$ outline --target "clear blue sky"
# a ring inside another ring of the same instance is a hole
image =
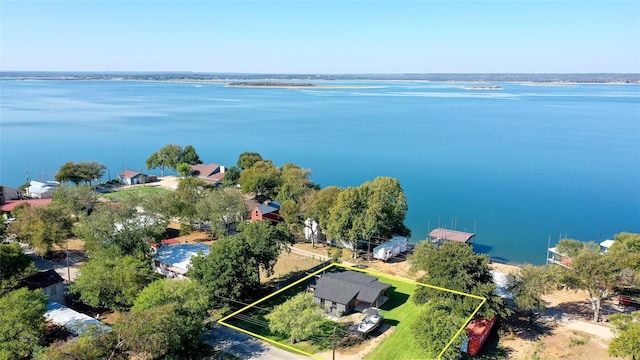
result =
[[[277,1],[54,1],[0,0],[0,70],[249,72],[254,73],[393,73],[546,72],[558,73],[581,72],[640,72],[640,0],[572,1],[443,1],[341,1],[319,0]]]

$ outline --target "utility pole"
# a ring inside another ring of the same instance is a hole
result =
[[[67,284],[70,285],[71,278],[70,277],[70,270],[69,257],[69,253],[68,242],[66,245],[66,262],[67,266],[68,280]]]
[[[333,331],[332,341],[333,353],[333,360],[335,360],[336,341],[336,326],[334,326]]]

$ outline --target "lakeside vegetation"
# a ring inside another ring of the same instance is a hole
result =
[[[52,204],[41,207],[22,207],[12,212],[16,219],[6,228],[4,222],[0,230],[33,247],[43,256],[49,256],[54,245],[63,247],[70,236],[76,236],[86,241],[87,261],[69,292],[73,299],[90,306],[117,310],[120,315],[111,333],[72,342],[48,344],[42,336],[41,292],[20,290],[19,279],[33,272],[32,262],[16,245],[4,244],[0,248],[3,299],[22,299],[0,303],[11,327],[0,328],[0,342],[12,357],[25,358],[36,352],[46,358],[57,359],[69,354],[81,359],[87,347],[94,349],[92,357],[98,359],[110,354],[115,359],[136,356],[144,358],[186,357],[198,348],[200,339],[207,326],[231,309],[256,300],[269,291],[260,274],[271,275],[279,255],[298,239],[303,240],[308,219],[313,219],[330,239],[336,239],[356,248],[369,241],[409,232],[403,222],[407,209],[406,199],[398,180],[387,177],[380,177],[357,186],[344,189],[330,186],[323,189],[310,179],[310,171],[289,163],[279,167],[255,152],[244,152],[216,186],[211,186],[187,172],[175,191],[148,186],[141,186],[103,196],[95,193],[90,185],[105,169],[93,161],[90,166],[68,163],[62,165],[59,178],[67,183],[54,191]],[[640,234],[619,233],[611,250],[603,255],[595,244],[565,239],[557,247],[573,259],[572,268],[528,267],[509,277],[508,289],[514,296],[514,305],[509,308],[499,296],[488,267],[489,256],[475,253],[466,244],[446,243],[437,248],[427,241],[417,246],[409,261],[422,282],[488,298],[487,304],[480,309],[479,315],[504,319],[516,314],[533,318],[544,306],[541,296],[555,286],[588,290],[597,323],[602,301],[618,291],[637,292],[640,281]],[[402,353],[409,357],[431,356],[443,348],[477,304],[477,300],[385,279],[395,286],[389,300],[380,308],[392,333],[367,358],[385,358]],[[151,268],[152,244],[159,244],[165,237],[167,223],[178,219],[185,231],[206,224],[205,230],[216,239],[208,255],[194,258],[186,280],[176,283],[162,279]],[[256,319],[244,318],[240,322],[280,341],[293,341],[305,351],[317,352],[328,348],[334,323],[322,320],[309,330],[296,334],[270,325],[284,319],[261,313]],[[148,168],[168,168],[174,170],[202,162],[193,148],[169,144],[152,154],[147,162]],[[280,202],[281,220],[248,222],[245,196],[260,202],[273,199]],[[620,340],[638,332],[633,317],[620,316],[615,322]],[[14,329],[21,329],[43,348],[18,346]],[[36,320],[25,325],[13,306],[28,307],[32,302]],[[612,341],[611,354],[636,354],[622,341]],[[305,290],[299,289],[268,304],[269,312]],[[446,358],[460,356],[460,337],[447,349]],[[309,238],[313,245],[320,239],[317,232]],[[88,167],[98,172],[82,177]]]

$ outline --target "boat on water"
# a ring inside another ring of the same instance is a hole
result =
[[[366,335],[379,327],[383,321],[383,317],[376,308],[368,308],[363,311],[365,316],[358,325],[358,332]]]

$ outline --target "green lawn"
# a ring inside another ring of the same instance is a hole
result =
[[[381,306],[381,312],[384,317],[385,324],[391,324],[395,329],[390,336],[379,344],[375,349],[364,358],[365,360],[404,359],[422,359],[435,358],[437,354],[431,357],[427,354],[415,344],[411,330],[411,323],[418,311],[418,307],[411,301],[410,297],[418,286],[386,278],[380,278],[380,281],[388,283],[394,287],[394,291],[387,302]]]
[[[163,193],[171,193],[172,191],[167,189],[156,187],[142,186],[134,187],[123,190],[121,190],[114,192],[101,195],[107,199],[114,201],[121,201],[131,194],[142,196],[146,194],[158,192]]]

